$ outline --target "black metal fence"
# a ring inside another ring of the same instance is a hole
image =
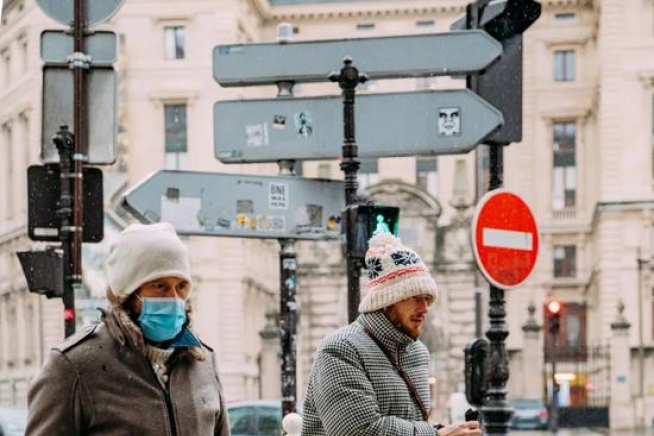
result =
[[[575,346],[567,345],[557,347],[556,352],[557,379],[559,386],[559,423],[560,427],[609,427],[610,380],[610,350],[608,345],[581,345]],[[551,364],[552,353],[546,350],[546,363]],[[551,380],[550,366],[546,364],[546,380]],[[548,390],[548,398],[551,398],[551,385]]]

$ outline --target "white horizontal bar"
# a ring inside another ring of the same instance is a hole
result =
[[[529,251],[533,250],[533,236],[531,233],[498,229],[484,228],[482,236],[482,245],[489,247],[495,247]]]

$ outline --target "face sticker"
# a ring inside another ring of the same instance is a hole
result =
[[[311,117],[310,113],[306,112],[299,112],[294,115],[295,121],[295,125],[297,129],[297,132],[300,136],[307,137],[311,135],[313,130]]]
[[[460,134],[461,119],[460,108],[440,108],[438,118],[438,136],[454,136]]]

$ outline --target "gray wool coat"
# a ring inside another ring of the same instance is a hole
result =
[[[28,396],[29,406],[27,436],[140,436],[208,436],[212,435],[229,436],[229,423],[212,350],[207,347],[200,349],[177,349],[169,361],[169,379],[166,389],[160,384],[150,362],[138,348],[143,345],[142,335],[138,338],[121,323],[115,312],[109,312],[99,325],[82,330],[53,349],[41,372],[33,381]]]
[[[428,375],[429,355],[427,348],[421,341],[413,339],[396,328],[381,311],[362,314],[352,323],[325,337],[318,349],[309,382],[303,409],[303,423],[302,436],[437,436],[437,430],[422,418],[420,407],[413,398],[408,387],[386,356],[372,339],[362,330],[365,325],[398,359],[399,364],[409,376],[417,389],[423,403],[428,407],[429,401]]]

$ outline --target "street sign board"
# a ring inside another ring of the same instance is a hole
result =
[[[444,90],[397,93],[357,95],[356,105],[358,154],[362,157],[388,157],[463,153],[472,149],[503,123],[502,114],[470,90]],[[263,100],[218,101],[214,106],[214,155],[224,163],[265,162],[294,159],[328,159],[340,157],[343,138],[343,104],[340,96],[301,98],[279,98]]]
[[[525,281],[533,270],[538,256],[540,234],[536,221],[531,211],[525,202],[518,196],[504,189],[497,189],[488,192],[481,198],[476,208],[472,226],[472,245],[479,269],[490,283],[502,289],[509,289],[517,287]]]
[[[70,32],[50,30],[47,30],[41,33],[41,58],[47,63],[68,63],[68,57],[74,53],[74,40],[73,36]],[[85,54],[91,56],[91,65],[111,65],[116,61],[117,55],[117,40],[115,32],[105,31],[99,31],[85,35],[84,41],[85,43]]]
[[[28,235],[32,241],[60,241],[60,233],[61,219],[57,214],[58,204],[61,198],[60,185],[60,166],[52,165],[47,166],[33,165],[28,168],[27,176],[28,180]],[[82,236],[83,242],[100,242],[104,237],[103,186],[103,179],[102,172],[99,168],[83,167],[83,229]]]
[[[87,136],[83,142],[88,145],[88,160],[84,163],[95,164],[112,164],[116,158],[117,125],[116,120],[116,75],[112,67],[104,68],[91,66],[87,74],[87,103],[88,113]],[[74,131],[74,105],[73,96],[74,72],[66,66],[44,66],[43,71],[43,112],[42,116],[41,161],[45,163],[59,163],[59,158],[57,150],[51,138],[59,131],[62,125],[67,125],[70,131]]]
[[[480,29],[446,33],[333,40],[220,45],[213,49],[213,72],[215,80],[223,86],[246,86],[270,84],[282,81],[305,82],[320,82],[329,81],[329,74],[343,67],[343,59],[348,56],[353,59],[353,65],[372,80],[405,77],[417,77],[466,74],[482,70],[502,54],[501,44]]]
[[[82,0],[83,4],[84,18],[84,26],[90,26],[100,23],[108,19],[114,15],[122,5],[124,0]],[[44,12],[51,18],[64,25],[71,25],[74,20],[74,4],[76,0],[37,0],[37,3]]]
[[[180,234],[250,238],[314,240],[338,239],[340,235],[339,227],[330,228],[330,217],[339,215],[345,206],[343,181],[303,178],[295,176],[264,176],[163,170],[156,173],[132,188],[124,196],[123,205],[143,222],[170,222]]]

